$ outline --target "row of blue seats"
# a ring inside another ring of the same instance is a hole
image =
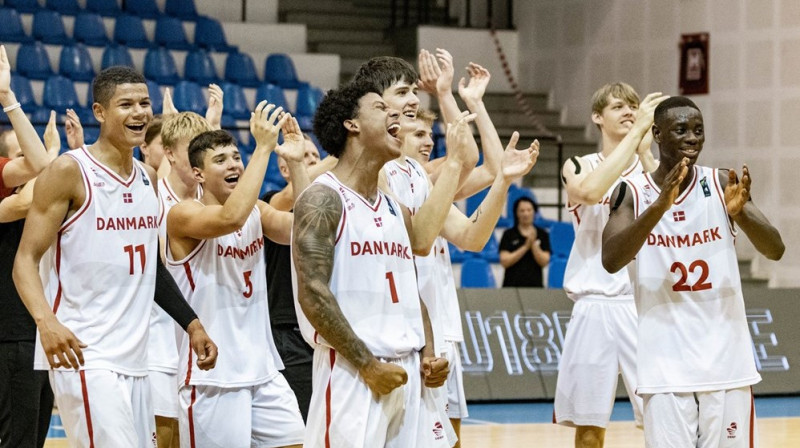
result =
[[[72,37],[68,36],[60,14],[50,10],[39,10],[33,14],[32,36],[28,36],[23,29],[22,22],[17,10],[9,8],[0,8],[0,40],[7,42],[31,42],[35,40],[50,44],[64,44],[79,42],[92,46],[106,46],[113,42],[133,48],[151,48],[157,46],[163,46],[171,49],[188,50],[196,48],[203,48],[218,51],[235,51],[237,48],[228,44],[221,23],[212,18],[204,16],[197,17],[193,44],[190,43],[184,30],[182,19],[166,16],[159,16],[156,20],[154,41],[148,40],[141,17],[129,15],[115,17],[113,39],[109,39],[102,17],[98,13],[85,12],[78,14],[75,18]]]
[[[83,11],[88,11],[107,16],[115,16],[126,13],[145,18],[155,18],[163,14],[184,19],[192,19],[199,17],[193,0],[166,0],[165,7],[163,13],[158,7],[156,0],[130,0],[122,2],[124,6],[122,8],[118,0],[86,0],[86,6],[83,10],[77,0],[45,0],[44,8],[55,11],[62,14],[75,15]],[[16,9],[21,12],[37,12],[43,8],[38,0],[5,0],[5,6]]]
[[[248,87],[257,87],[264,83],[269,83],[290,89],[297,89],[307,84],[299,79],[294,64],[287,54],[277,53],[267,56],[264,63],[265,76],[263,82],[257,75],[253,59],[249,54],[237,52],[229,53],[226,59],[224,77],[220,78],[213,60],[207,50],[199,49],[187,54],[184,66],[184,79],[202,84],[216,83],[222,80]],[[36,42],[21,45],[17,53],[15,70],[19,74],[32,79],[46,79],[54,74],[47,51],[41,43]],[[63,46],[59,58],[59,74],[77,81],[90,81],[96,75],[89,50],[81,44]],[[161,84],[172,85],[181,80],[172,53],[164,47],[148,49],[145,58],[143,72],[146,78],[151,79]],[[130,52],[124,46],[112,45],[104,49],[101,61],[101,68],[117,65],[134,66]]]
[[[497,286],[491,267],[490,262],[480,258],[471,258],[463,262],[461,266],[461,288],[496,288]],[[563,280],[566,264],[560,260],[553,260],[552,257],[548,266],[547,287],[550,289],[559,289],[563,287]]]

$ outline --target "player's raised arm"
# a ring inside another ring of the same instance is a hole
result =
[[[342,203],[337,193],[325,186],[312,185],[304,192],[295,205],[295,212],[292,254],[297,272],[298,294],[297,299],[306,317],[317,332],[340,354],[358,369],[359,373],[372,391],[378,394],[386,394],[408,381],[405,369],[396,365],[378,361],[365,344],[355,333],[346,319],[329,287],[333,266],[337,230],[342,214]]]
[[[610,216],[603,233],[602,250],[602,263],[604,268],[611,273],[617,272],[629,263],[636,256],[652,230],[657,224],[665,212],[671,208],[680,191],[680,187],[688,172],[687,158],[674,166],[666,176],[661,187],[661,193],[651,206],[644,210],[639,217],[635,217],[633,198],[633,193],[627,192],[629,188],[627,183],[620,183],[612,194]]]
[[[779,260],[786,249],[779,232],[769,221],[766,217],[750,199],[751,179],[748,168],[745,164],[742,169],[742,178],[738,178],[735,170],[729,170],[726,177],[724,170],[720,170],[719,178],[724,190],[724,196],[729,216],[745,233],[758,251],[770,260]]]

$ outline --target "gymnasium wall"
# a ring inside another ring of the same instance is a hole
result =
[[[461,346],[466,396],[470,400],[504,400],[553,399],[560,357],[573,303],[559,290],[505,288],[496,290],[476,289],[459,289],[465,341]],[[744,292],[749,326],[753,342],[753,353],[763,381],[753,387],[756,394],[800,394],[800,328],[797,324],[796,308],[800,295],[800,289],[769,289],[761,287],[745,288]],[[617,392],[618,397],[627,397],[621,380]]]
[[[740,169],[745,161],[750,168],[753,180],[752,194],[755,201],[782,233],[788,251],[780,262],[772,263],[759,256],[752,264],[756,274],[770,278],[771,286],[800,287],[800,175],[800,124],[800,2],[793,0],[539,0],[515,2],[515,20],[519,35],[519,67],[520,81],[525,90],[553,92],[553,103],[565,109],[566,124],[590,124],[590,96],[595,89],[607,82],[622,80],[629,82],[643,95],[654,90],[677,95],[679,58],[678,46],[681,33],[710,32],[710,94],[693,97],[703,112],[707,131],[705,151],[700,160],[702,164]],[[737,242],[741,257],[748,258],[756,253],[745,237]]]

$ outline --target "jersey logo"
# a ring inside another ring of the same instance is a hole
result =
[[[709,197],[711,196],[711,192],[706,177],[704,177],[700,180],[700,184],[702,188],[705,197]]]
[[[685,221],[686,220],[685,213],[684,211],[675,211],[677,212],[673,212],[673,218],[675,222]]]
[[[651,196],[653,193],[652,188],[651,190],[650,185],[646,184],[643,187],[643,197],[644,203],[648,205],[652,203],[652,199]]]
[[[140,174],[141,172],[143,182],[145,186],[149,186],[150,184],[150,182],[148,178],[149,177],[146,173],[141,167],[140,169]]]
[[[393,206],[391,201],[387,200],[386,202],[388,206],[389,210],[392,215],[397,216],[397,214]]]
[[[414,193],[414,185],[412,182],[410,185],[411,192]]]
[[[443,425],[438,420],[434,425],[433,429],[434,439],[436,440],[440,440],[444,438],[444,432]]]
[[[736,438],[737,427],[737,423],[735,422],[731,422],[729,426],[726,430],[728,434],[727,438],[732,439]]]
[[[380,217],[375,217],[374,220],[376,227],[382,227],[382,218]]]
[[[132,193],[123,193],[123,202],[126,203],[131,203],[133,202]]]

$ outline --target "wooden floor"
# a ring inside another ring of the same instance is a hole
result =
[[[462,448],[499,448],[523,446],[531,446],[551,448],[572,447],[574,433],[572,429],[551,424],[489,424],[485,425],[463,425],[462,430]],[[766,418],[758,420],[760,439],[759,448],[779,448],[800,447],[800,418]],[[636,428],[632,422],[611,422],[607,431],[605,447],[614,448],[644,448],[642,432]],[[65,439],[50,439],[45,444],[45,448],[68,448]]]

